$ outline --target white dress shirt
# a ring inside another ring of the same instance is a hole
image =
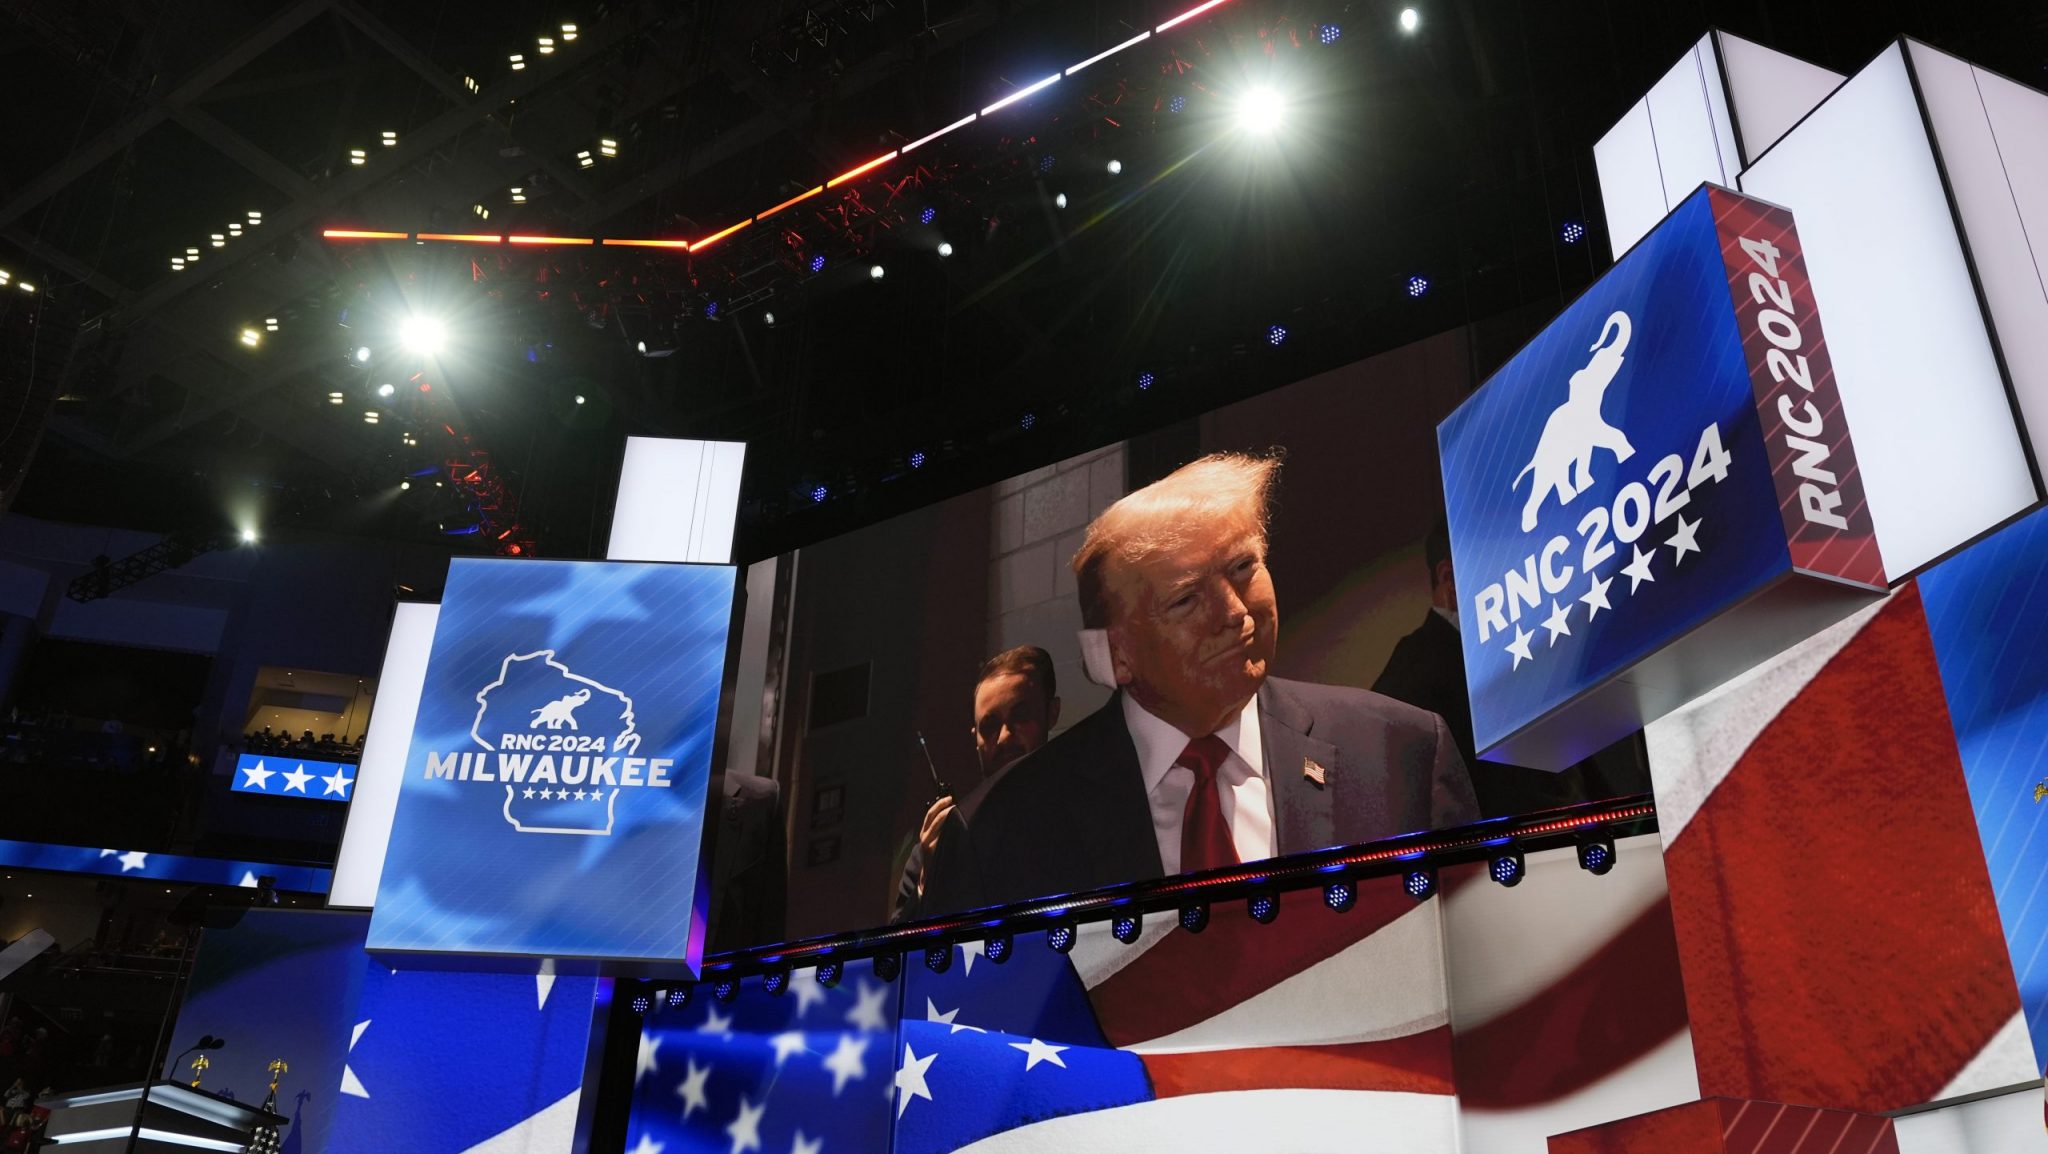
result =
[[[1265,773],[1258,701],[1255,695],[1234,720],[1215,732],[1232,753],[1215,772],[1222,813],[1241,862],[1271,858],[1277,851],[1271,793]],[[1152,822],[1165,875],[1180,873],[1183,819],[1195,776],[1192,770],[1175,765],[1192,738],[1143,708],[1127,691],[1121,697],[1125,720],[1135,746],[1150,805]]]

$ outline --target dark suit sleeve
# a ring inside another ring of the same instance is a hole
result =
[[[925,864],[925,886],[922,901],[917,904],[912,917],[923,917],[963,911],[978,906],[980,880],[975,861],[972,831],[955,808],[942,826],[936,851]]]
[[[913,920],[918,916],[921,899],[919,889],[926,865],[922,843],[912,846],[897,884],[890,919],[891,925]]]
[[[1434,751],[1432,773],[1432,828],[1449,828],[1479,821],[1481,814],[1470,773],[1443,718],[1435,714],[1429,714],[1434,726]]]

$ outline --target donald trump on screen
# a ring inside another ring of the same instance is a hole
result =
[[[1361,689],[1293,682],[1270,676],[1278,630],[1277,597],[1267,562],[1269,496],[1280,465],[1274,457],[1217,452],[1117,501],[1092,523],[1072,563],[1085,627],[1081,640],[1091,676],[1118,689],[1106,705],[1017,764],[989,793],[963,841],[973,891],[951,895],[950,908],[1025,900],[1477,821],[1479,815],[1469,774],[1441,717]]]

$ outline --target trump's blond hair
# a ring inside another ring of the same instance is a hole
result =
[[[1272,492],[1281,463],[1278,451],[1262,454],[1223,452],[1209,454],[1118,500],[1089,524],[1084,542],[1071,561],[1085,628],[1107,628],[1113,613],[1108,583],[1111,562],[1129,564],[1182,548],[1195,528],[1233,522],[1265,544]]]

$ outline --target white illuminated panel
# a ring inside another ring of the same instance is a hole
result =
[[[1741,152],[1744,163],[1753,162],[1846,79],[1843,75],[1720,31],[1715,34],[1735,123],[1739,125]]]
[[[1704,181],[1730,187],[1739,168],[1734,131],[1710,36],[1696,43],[1594,148],[1612,251],[1618,258]]]
[[[345,830],[341,840],[328,902],[330,907],[369,908],[374,906],[439,611],[436,604],[401,603],[397,607]]]
[[[1912,63],[1996,335],[2027,431],[2033,436],[2037,463],[2048,444],[2048,286],[2048,182],[2048,97],[1917,42],[1908,42]]]
[[[1645,235],[1669,212],[1656,159],[1655,135],[1651,123],[1647,99],[1640,101],[1593,146],[1606,224],[1613,255],[1617,258]]]
[[[726,563],[730,562],[745,444],[733,442],[631,437],[627,441],[607,557],[612,560]]]
[[[1741,190],[1788,207],[1795,215],[1889,578],[1897,581],[2036,502],[2035,489],[1900,48],[1896,45],[1847,82],[1742,175]]]

